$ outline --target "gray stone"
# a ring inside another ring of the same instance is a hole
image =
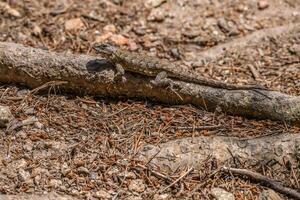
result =
[[[14,118],[8,106],[0,106],[0,127],[7,127],[8,123]]]
[[[260,194],[259,196],[259,200],[283,200],[275,191],[271,189],[266,189],[268,190],[263,190]]]
[[[142,179],[134,179],[136,180],[132,180],[129,185],[128,188],[130,191],[141,193],[142,192],[145,190],[145,185]]]
[[[165,2],[167,1],[165,0],[148,0],[146,1],[145,2],[145,7],[150,8],[154,8],[159,6]]]
[[[217,188],[213,188],[211,191],[211,195],[218,200],[235,200],[235,198],[233,194],[224,190],[225,189]]]
[[[99,190],[92,196],[102,199],[110,199],[112,196],[106,191],[102,189],[103,190]]]

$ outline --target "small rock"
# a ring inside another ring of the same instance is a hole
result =
[[[123,0],[113,0],[113,3],[119,5],[121,5],[123,2]]]
[[[94,180],[98,179],[98,173],[94,172],[91,172],[90,175],[90,179]]]
[[[128,172],[124,171],[126,172],[121,172],[119,175],[119,177],[124,178],[135,179],[136,177],[136,175],[132,172]]]
[[[170,198],[170,195],[168,194],[162,194],[158,195],[160,194],[155,194],[153,199],[156,200],[166,200]]]
[[[227,21],[224,17],[220,18],[219,18],[217,22],[217,23],[220,28],[221,29],[227,31],[225,32],[229,32],[229,29]]]
[[[84,160],[79,158],[75,158],[73,161],[76,167],[80,167],[85,165],[85,161]]]
[[[19,90],[17,93],[17,96],[20,97],[22,97],[29,94],[30,92],[30,90],[26,89],[21,89],[23,90]]]
[[[138,49],[138,47],[136,43],[134,41],[130,40],[129,41],[128,46],[131,51],[134,51]]]
[[[12,164],[11,167],[15,169],[25,168],[27,165],[27,164],[26,160],[22,158],[23,159],[16,160],[11,163]]]
[[[162,22],[165,18],[165,12],[161,9],[155,9],[151,10],[151,11],[149,15],[148,14],[147,20],[150,21]]]
[[[38,36],[42,33],[42,29],[37,25],[34,25],[33,30],[33,35]]]
[[[18,32],[17,37],[18,40],[21,41],[27,40],[28,37],[29,36],[21,32]]]
[[[217,22],[220,29],[225,33],[229,33],[231,35],[236,35],[240,32],[237,29],[236,25],[231,21],[227,21],[226,19],[222,17],[223,18],[218,19],[218,22]]]
[[[269,6],[268,1],[266,0],[262,0],[258,1],[258,8],[262,10],[268,8]]]
[[[112,35],[110,39],[111,39],[111,41],[117,45],[123,46],[122,45],[128,44],[129,41],[128,38],[125,37],[121,35],[117,34],[118,35]]]
[[[68,30],[77,30],[84,27],[84,24],[80,18],[74,18],[76,19],[71,19],[66,21],[65,24],[65,29]]]
[[[32,115],[35,113],[34,108],[29,108],[25,110],[25,114]]]
[[[107,33],[105,33],[101,35],[96,37],[95,40],[97,43],[100,43],[105,41],[110,38],[113,34],[109,32]]]
[[[78,173],[83,174],[89,175],[89,173],[90,173],[88,169],[82,166],[78,168],[77,169]]]
[[[300,44],[295,44],[293,45],[289,48],[289,50],[290,52],[297,55],[300,55]]]
[[[94,195],[94,197],[102,199],[110,199],[112,197],[109,193],[104,190],[101,190],[97,191]]]
[[[39,185],[41,181],[41,175],[36,175],[33,180],[36,185]]]
[[[0,106],[0,127],[7,127],[8,123],[14,118],[8,106]]]
[[[109,24],[103,27],[103,31],[107,33],[116,33],[117,29],[116,29],[115,25],[111,24]]]
[[[27,143],[23,145],[24,150],[28,152],[31,152],[33,148],[33,144],[30,142],[25,142]]]
[[[143,200],[143,198],[138,196],[134,196],[133,195],[129,196],[125,199],[128,200]]]
[[[145,5],[146,8],[154,8],[159,6],[165,2],[167,1],[165,0],[146,0],[144,5]]]
[[[6,3],[2,2],[0,2],[0,11],[2,11],[2,10],[8,14],[12,16],[17,18],[21,17],[21,16],[20,12],[10,7],[10,5]]]
[[[259,196],[259,200],[282,200],[282,198],[273,190],[271,189],[267,189],[269,190],[263,190],[260,194]]]
[[[219,188],[213,188],[211,191],[211,195],[218,200],[234,200],[235,198],[233,194],[228,192],[223,189]]]
[[[179,59],[180,59],[180,53],[178,49],[179,48],[172,48],[170,51],[171,54],[174,58]]]
[[[16,135],[20,137],[22,139],[26,139],[27,137],[27,133],[25,131],[21,130],[17,132]]]
[[[29,172],[24,170],[25,169],[19,169],[18,173],[18,177],[21,182],[27,182],[25,183],[30,182],[30,173]]]
[[[38,121],[36,122],[34,122],[34,126],[38,129],[41,129],[45,126],[43,124]]]
[[[142,179],[135,179],[131,181],[128,187],[129,190],[132,191],[140,193],[144,191],[145,189],[145,185]]]
[[[51,179],[49,183],[49,185],[53,188],[58,188],[61,184],[62,186],[62,181],[57,179]]]
[[[83,103],[82,102],[81,108],[85,109],[89,109],[88,108],[87,104]]]

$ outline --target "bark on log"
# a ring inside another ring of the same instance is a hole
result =
[[[291,96],[273,91],[263,91],[270,99],[253,91],[239,90],[232,91],[193,84],[180,81],[171,80],[176,86],[175,91],[167,87],[159,87],[155,86],[150,82],[152,78],[134,73],[126,72],[125,77],[127,82],[117,81],[113,82],[114,72],[114,68],[106,63],[93,56],[56,53],[12,43],[0,42],[0,82],[24,84],[31,88],[35,88],[50,81],[61,80],[69,83],[59,86],[61,89],[83,95],[88,94],[100,96],[136,98],[145,98],[171,104],[191,104],[213,112],[216,108],[220,111],[230,114],[262,119],[270,119],[288,122],[300,125],[300,97]]]
[[[236,165],[241,164],[249,166],[266,165],[280,164],[280,166],[284,166],[287,161],[291,162],[295,166],[299,166],[300,162],[300,134],[283,134],[279,135],[274,135],[250,139],[241,139],[230,137],[220,137],[216,136],[212,137],[203,137],[187,138],[175,140],[161,144],[158,146],[150,145],[146,145],[142,147],[139,153],[139,158],[147,163],[150,159],[151,163],[163,169],[169,169],[173,171],[177,169],[177,168],[192,167],[197,170],[206,162],[208,157],[214,158],[217,163],[223,165],[226,161],[230,161]],[[238,161],[232,159],[236,158]]]

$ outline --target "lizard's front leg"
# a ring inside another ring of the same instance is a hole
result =
[[[117,71],[115,75],[115,79],[118,80],[122,80],[124,83],[126,80],[125,76],[124,78],[125,71],[121,64],[117,63],[115,66],[116,71]]]

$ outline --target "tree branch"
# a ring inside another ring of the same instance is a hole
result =
[[[262,119],[269,119],[283,121],[300,125],[300,97],[296,97],[272,91],[261,91],[265,94],[261,95],[253,91],[239,90],[232,91],[204,86],[178,81],[170,80],[176,87],[172,90],[168,87],[164,87],[154,86],[150,81],[154,78],[128,72],[125,73],[126,82],[118,81],[113,81],[114,75],[114,68],[99,58],[91,56],[56,53],[34,48],[21,46],[19,44],[0,42],[0,81],[6,83],[13,83],[24,84],[31,88],[36,88],[50,81],[66,81],[69,83],[58,86],[63,90],[75,93],[82,95],[86,94],[102,96],[133,98],[145,98],[171,104],[191,104],[212,111],[218,110],[230,114]],[[269,96],[271,99],[264,97]]]

